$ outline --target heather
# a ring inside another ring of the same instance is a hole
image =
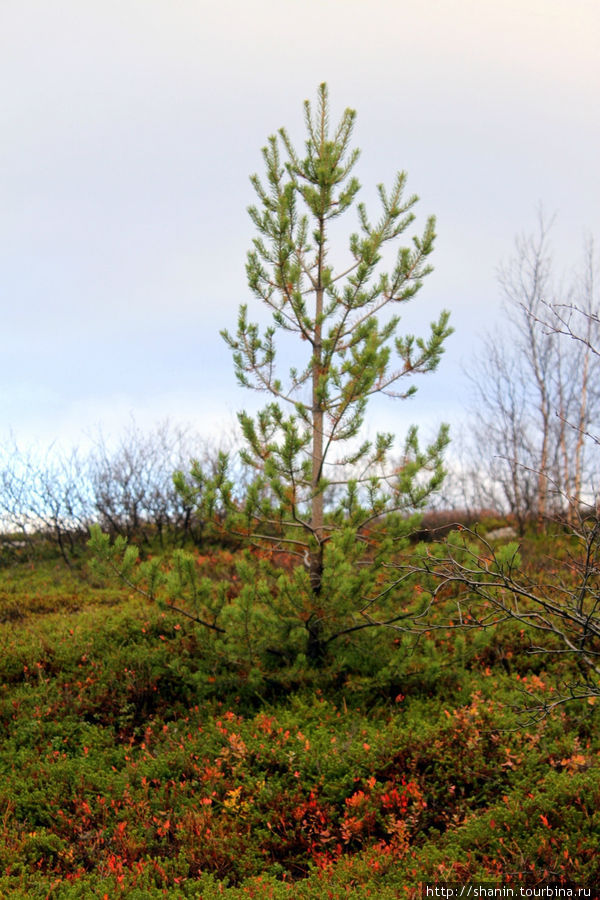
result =
[[[545,714],[525,711],[536,700],[548,705],[577,674],[567,654],[532,655],[522,624],[506,622],[494,629],[458,631],[433,627],[417,637],[388,628],[347,635],[324,666],[314,667],[301,660],[284,665],[268,655],[253,667],[227,653],[208,629],[95,574],[84,551],[69,569],[49,552],[36,557],[5,559],[0,581],[1,788],[0,892],[3,896],[32,897],[419,897],[421,883],[492,881],[532,885],[554,882],[588,887],[600,882],[598,855],[600,745],[595,697],[560,705]],[[214,546],[193,551],[198,572],[235,580],[235,550]],[[524,563],[538,567],[557,536],[539,535],[523,542]],[[448,622],[450,610],[441,606],[436,615]]]

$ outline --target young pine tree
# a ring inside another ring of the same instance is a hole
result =
[[[176,482],[191,503],[196,495],[204,519],[241,536],[258,551],[239,556],[237,586],[197,581],[193,560],[179,553],[167,575],[155,560],[145,574],[134,575],[134,552],[120,550],[129,583],[137,585],[146,577],[146,592],[153,597],[166,590],[173,606],[207,627],[220,650],[252,667],[264,654],[305,657],[313,664],[322,664],[335,640],[420,614],[399,595],[396,569],[389,567],[418,518],[418,510],[443,479],[442,454],[448,439],[445,425],[431,445],[420,450],[416,428],[411,428],[401,451],[394,450],[394,435],[380,432],[371,441],[360,437],[370,398],[377,394],[404,399],[416,392],[411,377],[435,370],[450,330],[446,311],[433,323],[427,339],[398,335],[399,309],[416,296],[427,273],[435,235],[433,217],[427,220],[423,234],[397,247],[412,222],[417,196],[404,197],[406,173],[398,174],[389,192],[379,185],[380,215],[372,222],[357,197],[361,185],[352,173],[360,152],[350,146],[356,112],[347,108],[337,126],[330,125],[327,86],[321,84],[315,109],[305,102],[307,137],[303,153],[294,148],[284,128],[264,147],[265,178],[251,177],[258,202],[248,210],[257,232],[246,265],[251,292],[270,309],[273,323],[262,333],[242,305],[235,335],[222,332],[233,353],[236,376],[241,385],[270,395],[270,401],[255,418],[244,411],[238,415],[246,445],[241,459],[254,475],[242,492],[232,484],[227,457],[222,455],[216,476],[208,480],[198,465],[187,478],[178,472]],[[349,234],[347,262],[338,270],[333,267],[333,224],[356,204],[359,230]],[[276,335],[288,336],[284,351],[299,363],[283,372],[278,360]],[[123,570],[108,542],[95,534],[97,554]],[[382,258],[388,245],[397,250],[392,272],[383,271]]]
[[[389,193],[379,184],[380,218],[371,222],[362,203],[357,205],[359,231],[349,235],[347,263],[338,271],[332,265],[332,223],[353,207],[361,186],[352,173],[360,153],[350,145],[356,113],[347,108],[337,126],[330,125],[327,85],[320,85],[316,110],[305,101],[306,144],[303,152],[296,150],[283,127],[263,150],[266,178],[251,177],[258,202],[248,210],[257,232],[246,264],[249,289],[272,311],[272,325],[262,333],[249,319],[246,305],[241,306],[236,334],[221,332],[232,351],[238,383],[271,396],[271,402],[255,417],[243,412],[238,415],[246,445],[242,459],[257,474],[236,523],[255,543],[282,546],[301,560],[308,573],[302,614],[307,632],[309,658],[321,658],[329,641],[353,628],[373,624],[373,587],[384,587],[383,566],[395,544],[415,523],[398,514],[416,510],[442,479],[441,455],[448,436],[443,426],[436,441],[421,453],[415,428],[410,431],[401,460],[392,460],[393,435],[381,432],[372,441],[359,439],[370,398],[379,393],[395,398],[408,398],[416,389],[410,377],[435,370],[450,330],[446,311],[432,325],[428,340],[398,335],[398,309],[416,295],[431,268],[427,262],[434,245],[434,217],[428,219],[423,234],[398,249],[392,272],[380,271],[385,245],[395,245],[413,221],[416,196],[404,197],[406,173],[399,173]],[[278,364],[276,336],[279,331],[296,336],[299,365],[282,374]]]

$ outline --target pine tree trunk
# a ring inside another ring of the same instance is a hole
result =
[[[308,634],[306,652],[307,660],[312,664],[317,666],[323,663],[326,654],[324,637],[322,623],[319,617],[307,621],[307,628]]]
[[[322,273],[324,238],[324,223],[321,219],[320,226],[321,243],[319,251],[318,276],[315,298],[315,321],[312,368],[312,427],[313,431],[311,497],[311,527],[313,536],[317,543],[317,548],[310,552],[310,575],[311,585],[314,595],[318,597],[321,591],[323,560],[322,546],[324,521],[324,503],[323,494],[319,487],[319,483],[322,477],[323,459],[323,435],[324,415],[319,390],[323,364],[322,353],[322,321],[324,293],[322,282]]]
[[[319,252],[317,287],[315,294],[315,320],[312,371],[312,427],[313,431],[311,493],[311,531],[317,545],[309,553],[309,574],[313,600],[317,600],[321,596],[323,564],[324,497],[319,485],[322,477],[324,441],[323,436],[324,416],[320,391],[320,382],[322,375],[323,355],[322,340],[322,321],[324,293],[322,282],[322,275],[324,239],[324,223],[321,219],[320,226],[321,242]],[[322,620],[319,610],[313,609],[306,625],[308,633],[306,654],[309,662],[317,666],[323,662],[325,655],[325,649]]]

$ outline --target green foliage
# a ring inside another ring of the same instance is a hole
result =
[[[2,897],[151,897],[230,898],[420,897],[420,883],[499,881],[540,885],[548,881],[586,886],[600,881],[597,848],[600,760],[598,714],[594,703],[579,703],[522,728],[515,710],[526,690],[552,697],[573,665],[564,656],[545,661],[527,654],[527,643],[518,626],[506,621],[496,632],[434,629],[417,642],[388,628],[358,643],[351,634],[339,639],[335,659],[317,673],[297,664],[255,670],[222,650],[223,636],[124,589],[112,597],[90,583],[82,585],[79,609],[72,602],[72,573],[42,562],[36,568],[2,572],[1,589],[18,583],[24,610],[21,621],[0,623],[0,887]],[[218,551],[195,559],[200,579],[209,571],[248,583],[255,570],[251,556]],[[0,594],[1,613],[10,590]],[[53,586],[45,599],[42,585]]]

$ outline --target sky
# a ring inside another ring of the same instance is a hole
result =
[[[245,258],[254,233],[246,208],[254,199],[248,176],[262,172],[260,151],[268,136],[284,125],[299,146],[304,139],[301,104],[326,80],[335,119],[349,106],[358,110],[353,142],[363,151],[356,170],[367,207],[375,211],[375,184],[391,184],[399,168],[408,172],[408,191],[419,194],[418,225],[435,213],[438,236],[431,275],[403,319],[403,327],[419,332],[446,307],[455,330],[437,373],[427,376],[410,402],[377,404],[368,425],[402,431],[410,422],[429,430],[442,421],[459,421],[470,389],[464,374],[485,332],[502,321],[498,266],[510,258],[516,234],[534,231],[538,205],[556,217],[551,236],[558,270],[567,272],[578,263],[586,233],[600,238],[600,121],[597,96],[600,79],[600,2],[593,0],[223,0],[0,0],[0,100],[2,119],[0,150],[0,298],[3,336],[0,375],[0,441],[80,444],[96,429],[115,435],[131,417],[148,426],[167,417],[212,436],[231,429],[237,410],[262,402],[238,386],[220,328],[235,329],[238,306],[248,301],[252,316],[264,319],[245,283]]]

